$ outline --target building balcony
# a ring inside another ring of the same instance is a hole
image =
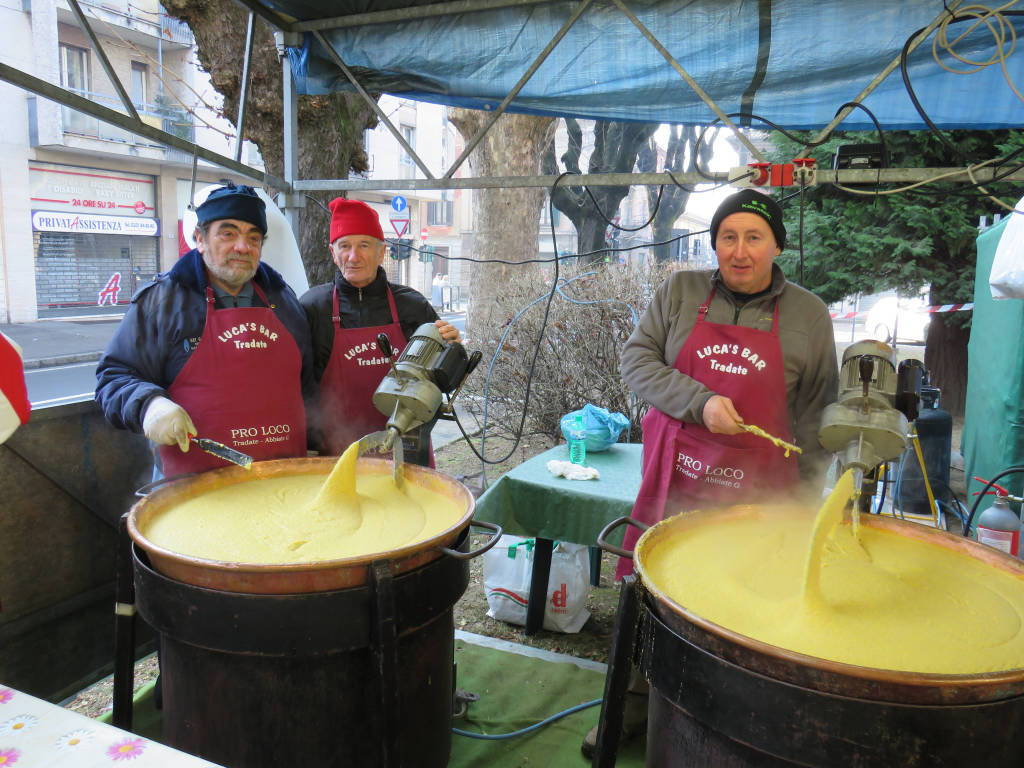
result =
[[[194,38],[186,24],[167,16],[162,6],[155,2],[130,2],[126,0],[79,0],[83,10],[90,19],[90,25],[100,22],[93,27],[98,33],[105,26],[116,27],[118,36],[145,47],[153,48],[160,44],[175,47],[191,47]],[[65,1],[58,4],[58,17],[61,22],[78,26],[77,17]]]
[[[31,142],[32,147],[62,147],[120,154],[129,154],[169,162],[191,162],[191,155],[166,147],[159,143],[66,106],[59,106],[29,98],[28,102]],[[195,142],[195,126],[193,116],[181,107],[171,107],[158,104],[135,104],[136,109],[143,123],[179,137],[190,142]],[[108,95],[89,92],[76,92],[91,101],[125,114],[119,99]],[[59,109],[60,129],[56,132],[46,129],[46,118],[41,113],[52,107]]]
[[[162,145],[63,105],[61,109],[63,133],[121,143],[158,147]],[[189,141],[194,141],[194,122],[191,114],[181,108],[164,106],[156,104],[136,104],[135,108],[144,123]],[[96,103],[124,113],[120,100],[113,96],[89,92],[79,92],[80,95]]]

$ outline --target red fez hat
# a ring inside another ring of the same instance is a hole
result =
[[[332,214],[330,229],[330,242],[332,243],[339,238],[350,235],[367,235],[383,241],[384,237],[377,213],[368,205],[364,202],[342,198],[336,198],[328,204]]]

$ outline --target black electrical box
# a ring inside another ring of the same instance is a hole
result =
[[[888,153],[882,144],[878,143],[871,144],[860,144],[842,145],[837,147],[833,161],[833,170],[851,170],[889,168],[889,160]]]

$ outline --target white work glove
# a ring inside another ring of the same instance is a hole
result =
[[[146,409],[142,425],[145,436],[155,443],[162,445],[172,445],[177,444],[182,452],[187,452],[189,448],[189,436],[196,434],[196,430],[188,414],[183,408],[167,398],[158,396],[151,400]]]

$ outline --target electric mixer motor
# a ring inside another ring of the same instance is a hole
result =
[[[844,352],[840,375],[838,400],[824,410],[818,436],[820,444],[827,450],[835,453],[844,469],[855,469],[856,489],[862,496],[864,480],[875,483],[875,470],[882,463],[897,458],[907,449],[909,421],[916,418],[924,368],[918,360],[907,360],[896,367],[894,350],[882,342],[866,340],[850,345]]]

